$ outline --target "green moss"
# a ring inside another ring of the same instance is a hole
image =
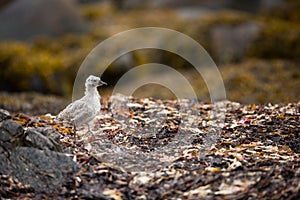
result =
[[[28,50],[26,44],[18,42],[11,43],[7,42],[3,42],[5,43],[0,43],[0,50],[1,48],[0,55],[0,60],[1,66],[9,65],[13,60],[14,56],[27,54]]]
[[[63,60],[61,56],[45,50],[38,50],[34,48],[30,45],[25,43],[13,42],[8,43],[0,43],[0,57],[1,63],[0,67],[3,72],[1,76],[1,82],[7,84],[8,90],[15,91],[30,90],[32,86],[32,82],[33,78],[37,77],[40,79],[45,91],[43,92],[54,92],[56,89],[52,87],[53,83],[50,80],[53,74],[59,71],[63,68]]]
[[[262,31],[255,43],[249,48],[248,55],[256,57],[265,58],[276,58],[295,59],[299,59],[300,55],[300,26],[298,23],[294,23],[280,20],[263,19],[261,25],[262,23]]]
[[[268,11],[268,12],[262,14],[268,18],[284,20],[290,22],[299,23],[300,21],[300,11],[299,13],[300,7],[300,1],[298,0],[285,0],[280,6]]]
[[[201,21],[207,25],[209,26],[213,26],[219,24],[223,24],[231,26],[234,26],[250,20],[254,17],[253,16],[249,14],[243,12],[233,11],[218,11],[220,12],[215,12],[211,14],[208,14],[204,16],[197,19],[197,20]]]
[[[100,20],[107,17],[112,15],[116,13],[116,8],[111,5],[107,3],[97,3],[99,4],[95,4],[89,5],[89,4],[81,6],[81,11],[83,15],[87,20],[92,21]]]

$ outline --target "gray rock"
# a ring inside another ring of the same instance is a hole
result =
[[[61,149],[59,143],[61,135],[60,134],[56,129],[50,126],[48,127],[41,127],[35,128],[36,131],[44,135],[44,136],[48,136],[47,137],[55,146],[55,150],[57,151],[61,151]]]
[[[23,127],[19,124],[10,119],[1,122],[0,129],[0,173],[15,178],[22,183],[30,186],[36,193],[57,194],[61,194],[74,186],[74,177],[78,167],[71,157],[56,151],[60,151],[60,145],[47,135],[56,135],[58,133],[50,127],[30,128],[25,131]]]
[[[34,129],[39,132],[45,136],[49,136],[53,134],[59,134],[56,130],[56,129],[51,126],[47,126],[49,127],[38,127]]]
[[[0,155],[1,162],[0,163],[0,169],[1,173],[5,174],[9,174],[17,179],[21,182],[29,185],[33,188],[35,192],[42,192],[48,194],[57,193],[61,193],[64,186],[71,183],[72,175],[77,171],[77,167],[76,163],[72,161],[72,158],[68,157],[64,154],[52,151],[46,150],[40,150],[35,148],[29,147],[17,147],[10,152],[9,157],[2,153]],[[0,145],[0,152],[4,151]]]
[[[74,1],[56,0],[15,0],[2,9],[0,13],[0,39],[11,39],[26,40],[31,38],[35,36],[42,35],[59,36],[68,33],[77,33],[86,32],[87,28],[87,24],[81,16],[80,17],[79,11]]]
[[[226,63],[233,61],[238,61],[242,59],[245,55],[250,44],[258,37],[261,30],[260,26],[256,23],[252,22],[248,22],[233,26],[227,25],[221,24],[223,25],[218,25],[212,29],[211,34],[212,52],[214,56],[219,62]]]
[[[56,150],[57,148],[50,140],[49,138],[40,133],[35,130],[28,130],[25,132],[26,134],[25,140],[31,145],[28,145],[42,150]]]
[[[0,128],[0,142],[6,142],[10,140],[11,136],[9,135],[7,131],[6,131],[2,128]]]
[[[61,148],[59,144],[59,140],[60,134],[52,127],[47,127],[31,128],[25,131],[23,127],[19,124],[10,119],[3,121],[1,125],[0,126],[0,141],[5,142],[10,142],[9,146],[13,147],[20,146],[24,146],[37,148],[42,150],[46,150],[61,151]]]
[[[20,137],[22,134],[23,136],[24,130],[21,124],[19,124],[10,119],[8,120],[6,120],[2,122],[1,128],[2,128],[8,132],[12,137]]]

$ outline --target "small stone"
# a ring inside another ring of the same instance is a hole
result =
[[[0,122],[10,117],[10,113],[6,110],[2,109],[0,109]]]
[[[8,131],[10,135],[14,137],[18,137],[22,135],[24,133],[24,129],[23,129],[22,125],[19,124],[10,119],[8,120],[3,121],[3,122],[1,127],[7,131]]]
[[[0,141],[2,142],[6,142],[10,140],[10,136],[8,135],[6,131],[3,130],[3,128],[0,128]]]
[[[60,138],[61,136],[59,132],[54,128],[50,126],[48,127],[39,127],[35,128],[35,130],[48,138],[52,143],[55,147],[55,151],[57,151],[61,152],[61,148],[59,144]]]
[[[45,136],[39,132],[35,130],[28,130],[27,132],[26,130],[26,135],[25,140],[30,143],[30,146],[32,146],[42,150],[52,150],[56,149],[53,143]]]
[[[45,136],[50,136],[50,135],[58,133],[59,134],[56,130],[56,129],[51,126],[47,126],[49,127],[38,127],[34,129],[39,132]]]

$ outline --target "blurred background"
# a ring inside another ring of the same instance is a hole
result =
[[[71,99],[73,83],[78,69],[84,59],[93,48],[102,41],[117,33],[134,28],[150,26],[170,28],[186,34],[197,41],[206,49],[218,66],[224,81],[228,100],[244,103],[264,103],[297,102],[300,98],[300,65],[300,0],[213,0],[95,0],[0,0],[0,107],[16,112],[21,111],[35,114],[49,112],[56,113]],[[147,63],[154,62],[165,64],[175,68],[187,78],[196,91],[201,91],[198,95],[199,101],[209,101],[209,95],[205,84],[190,64],[178,56],[168,52],[148,49],[135,51],[121,57],[109,66],[101,78],[108,83],[110,87],[101,88],[101,95],[109,96],[117,80],[127,71],[135,66]],[[153,84],[144,86],[137,90],[134,95],[140,97],[152,97],[166,99],[172,99],[176,97],[167,88]]]

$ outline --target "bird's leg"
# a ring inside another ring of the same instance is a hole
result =
[[[90,128],[89,123],[87,123],[88,129],[88,133],[92,133],[92,132]]]
[[[76,126],[75,122],[73,122],[74,136],[76,142],[77,135],[76,130]]]

